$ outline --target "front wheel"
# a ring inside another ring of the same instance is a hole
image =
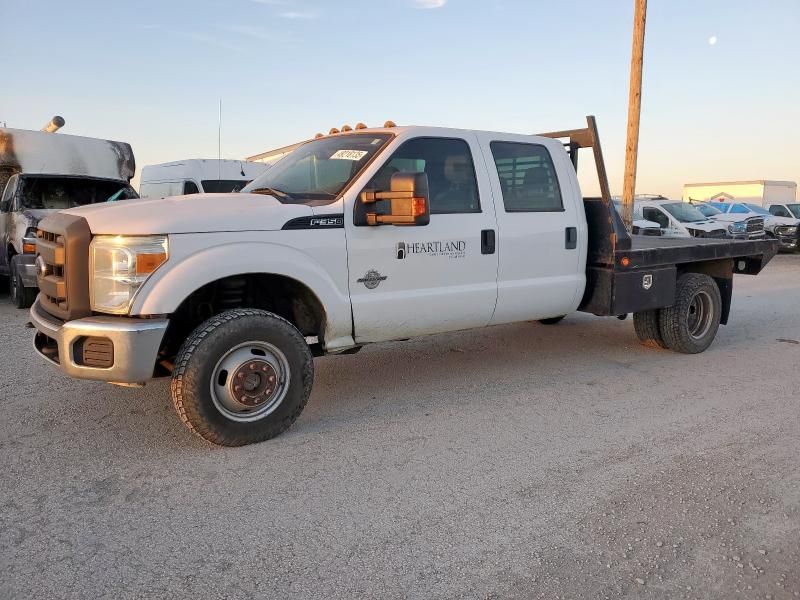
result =
[[[690,354],[699,353],[707,349],[713,341],[717,333],[721,319],[722,303],[718,286],[712,278],[707,275],[694,273],[686,273],[677,280],[676,300],[674,305],[660,310],[659,322],[661,335],[666,346],[673,351]]]
[[[37,293],[36,288],[26,288],[19,272],[17,256],[11,259],[10,265],[9,284],[9,297],[11,301],[17,308],[22,309],[29,308],[35,300]]]
[[[540,323],[546,325],[552,325],[557,324],[562,321],[565,317],[565,315],[560,316],[556,317],[541,319],[539,321]]]
[[[225,446],[239,446],[271,439],[289,428],[299,416],[308,401],[313,383],[313,358],[304,337],[291,323],[273,313],[254,309],[234,309],[216,315],[196,328],[179,350],[171,384],[171,394],[176,411],[186,426],[193,432],[210,442]]]

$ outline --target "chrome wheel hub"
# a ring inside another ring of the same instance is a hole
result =
[[[218,362],[212,374],[211,385],[212,401],[219,412],[228,419],[241,422],[251,422],[265,417],[273,412],[279,407],[288,391],[290,376],[289,363],[281,350],[269,343],[253,341],[241,344],[226,352]]]
[[[689,307],[688,322],[688,327],[690,335],[695,339],[701,339],[707,334],[711,326],[713,317],[713,301],[707,292],[701,291],[693,299]]]

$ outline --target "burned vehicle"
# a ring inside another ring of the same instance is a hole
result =
[[[36,231],[39,221],[48,215],[61,210],[98,203],[139,198],[129,182],[135,171],[134,155],[129,144],[119,142],[39,131],[20,130],[0,128],[0,187],[3,191],[0,201],[0,277],[7,277],[11,300],[18,308],[27,308],[32,304],[38,291],[35,260],[36,252]]]

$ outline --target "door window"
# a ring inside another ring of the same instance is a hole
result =
[[[669,217],[656,208],[649,207],[645,207],[642,212],[644,220],[652,221],[658,223],[661,228],[665,229],[669,227]]]
[[[492,142],[490,146],[500,182],[504,205],[506,212],[544,212],[563,211],[563,204],[557,176],[548,150],[542,145],[507,142]]]
[[[11,210],[11,200],[12,200],[18,179],[16,176],[12,176],[8,181],[5,187],[2,198],[0,201],[0,212],[7,212]]]
[[[198,187],[194,181],[185,181],[184,184],[183,195],[196,194],[200,193]]]
[[[481,211],[477,183],[473,161],[469,146],[464,140],[445,138],[416,138],[403,143],[367,185],[368,188],[383,191],[389,191],[392,174],[398,173],[423,172],[428,176],[430,206],[430,214],[471,213]]]
[[[782,206],[778,205],[770,206],[769,211],[772,215],[783,217],[790,217],[792,216],[786,208]]]

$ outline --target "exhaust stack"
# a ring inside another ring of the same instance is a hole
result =
[[[54,133],[56,132],[65,125],[65,121],[63,117],[56,115],[41,129],[41,131],[50,133]]]

